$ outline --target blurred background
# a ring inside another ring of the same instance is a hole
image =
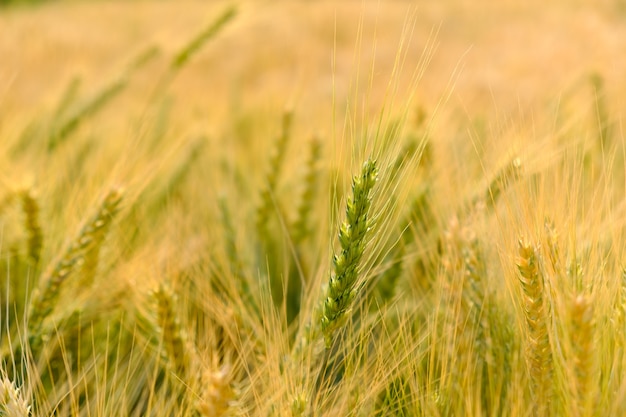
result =
[[[417,107],[431,110],[445,103],[446,109],[472,121],[496,120],[500,123],[537,116],[532,113],[566,101],[576,107],[577,94],[586,102],[598,87],[614,103],[623,103],[626,66],[626,2],[622,1],[414,1],[256,1],[229,2],[215,1],[3,1],[0,10],[0,112],[11,115],[11,126],[19,130],[37,112],[48,111],[71,86],[83,93],[98,90],[120,77],[130,81],[124,93],[115,98],[115,106],[108,106],[101,117],[110,118],[108,130],[128,129],[128,120],[142,117],[168,60],[227,7],[236,7],[237,16],[196,54],[171,81],[166,102],[173,129],[192,129],[196,125],[216,126],[234,111],[257,114],[274,113],[288,105],[296,108],[311,130],[329,128],[334,102],[339,120],[349,111],[347,101],[357,93],[367,97],[358,107],[365,112],[390,101],[390,81],[397,99],[412,95]],[[146,50],[155,55],[137,70],[128,70]],[[120,108],[130,117],[119,118]]]

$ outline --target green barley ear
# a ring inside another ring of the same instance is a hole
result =
[[[269,172],[266,178],[266,183],[261,194],[261,202],[256,214],[256,224],[260,237],[264,237],[266,233],[267,224],[273,205],[273,196],[282,168],[284,161],[287,145],[289,141],[293,115],[291,111],[286,111],[283,115],[281,133],[277,141],[274,152],[270,158],[270,167]]]
[[[83,121],[100,111],[103,108],[122,92],[127,86],[127,81],[125,77],[121,77],[107,85],[88,100],[80,107],[53,129],[47,143],[48,151],[52,152],[74,132],[80,125]]]
[[[127,88],[128,84],[128,77],[135,71],[139,69],[157,55],[160,50],[153,46],[141,52],[132,59],[130,63],[121,75],[105,86],[72,112],[66,115],[68,105],[75,100],[75,96],[78,85],[68,87],[67,97],[60,104],[55,115],[61,121],[54,125],[47,141],[48,152],[52,152],[68,138],[71,134],[75,132],[84,121],[96,114],[104,108]]]
[[[81,288],[86,288],[92,285],[98,267],[101,247],[111,226],[111,219],[116,214],[122,195],[118,190],[112,190],[105,198],[98,214],[91,223],[88,223],[83,233],[84,256],[81,271],[81,278],[79,284]]]
[[[506,164],[504,167],[497,171],[493,178],[490,182],[484,194],[476,196],[473,201],[473,205],[484,201],[489,209],[493,207],[502,193],[512,184],[519,180],[522,172],[522,161],[518,158],[514,158]]]
[[[0,416],[15,417],[29,417],[31,408],[23,397],[21,392],[7,376],[2,376],[0,383]]]
[[[80,88],[81,80],[79,77],[74,77],[66,87],[66,88],[57,104],[57,105],[53,113],[53,120],[57,120],[65,115],[67,110],[76,99]]]
[[[151,201],[151,211],[157,211],[161,209],[172,195],[178,195],[180,189],[190,175],[191,170],[202,156],[206,146],[207,141],[205,137],[201,136],[189,142],[179,160],[166,179],[160,182],[159,186],[154,196]]]
[[[104,232],[108,227],[112,220],[122,199],[122,193],[121,189],[113,188],[105,197],[94,214],[85,224],[78,235],[70,244],[58,261],[46,273],[40,288],[35,291],[30,301],[28,320],[28,329],[32,349],[36,350],[41,342],[43,321],[53,310],[60,295],[62,286],[73,272],[88,260],[96,255],[102,242]]]
[[[185,334],[180,325],[176,312],[175,301],[172,295],[164,286],[161,285],[151,294],[156,303],[157,323],[161,333],[161,341],[163,345],[165,356],[169,365],[180,375],[186,375],[189,369],[189,362],[191,358],[188,349]]]
[[[236,16],[238,10],[234,7],[229,7],[213,22],[204,30],[195,37],[177,53],[171,63],[171,67],[173,70],[177,70],[184,66],[192,56],[200,50],[204,44],[218,34],[221,29],[231,20]]]
[[[300,243],[310,232],[310,214],[312,207],[312,202],[315,198],[315,194],[318,174],[316,166],[320,157],[321,151],[321,142],[319,138],[314,138],[310,144],[310,149],[309,158],[306,165],[306,173],[303,181],[304,187],[297,210],[297,217],[294,226],[294,243]]]
[[[32,189],[26,189],[19,192],[19,196],[25,217],[25,226],[28,236],[28,258],[35,266],[39,263],[43,239],[43,235],[39,218],[39,206]]]
[[[606,102],[606,94],[603,77],[597,73],[593,73],[590,78],[591,85],[594,96],[594,107],[597,124],[598,134],[597,132],[598,140],[598,146],[602,149],[606,149],[609,144],[611,129]]]
[[[526,320],[526,360],[531,382],[532,394],[534,398],[535,415],[540,416],[549,415],[549,407],[552,397],[553,386],[552,382],[553,362],[548,330],[549,314],[549,307],[545,299],[546,294],[544,278],[539,268],[539,261],[536,247],[520,239],[519,244],[519,252],[516,262],[519,273],[519,277],[523,292],[522,304]]]
[[[579,416],[589,416],[594,415],[593,410],[594,376],[594,354],[593,350],[594,344],[594,311],[593,306],[589,298],[583,295],[579,295],[573,301],[570,311],[571,329],[570,328],[573,353],[574,374],[576,379],[576,406]]]
[[[347,201],[346,214],[346,220],[341,226],[339,232],[339,240],[341,247],[341,252],[333,256],[333,265],[334,269],[325,291],[322,308],[321,327],[327,349],[331,345],[333,333],[342,326],[350,311],[352,302],[356,295],[356,287],[361,266],[360,262],[364,252],[367,240],[366,238],[371,227],[371,221],[369,217],[369,210],[371,203],[371,193],[378,177],[378,171],[375,161],[369,160],[364,163],[361,173],[353,178],[352,186],[353,196]]]

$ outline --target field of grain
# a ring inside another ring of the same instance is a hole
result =
[[[622,1],[289,1],[141,1],[26,1],[0,7],[0,416],[617,416],[626,414],[626,153],[624,127],[626,82],[626,4]]]

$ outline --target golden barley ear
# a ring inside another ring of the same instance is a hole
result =
[[[518,255],[516,260],[522,291],[522,306],[526,321],[526,360],[528,371],[530,376],[531,390],[533,396],[535,415],[540,416],[549,415],[551,402],[553,395],[553,360],[551,346],[548,331],[548,325],[550,316],[549,305],[546,300],[547,294],[545,287],[544,277],[540,269],[538,252],[536,247],[521,238],[518,243]]]
[[[97,258],[97,254],[104,238],[104,235],[115,215],[122,199],[123,191],[118,188],[113,188],[104,198],[93,216],[85,223],[77,237],[72,241],[59,258],[45,274],[39,288],[35,290],[30,300],[28,318],[28,333],[31,344],[31,350],[36,351],[40,346],[43,326],[43,322],[53,311],[59,299],[62,287],[71,275],[86,262],[89,267],[93,266],[94,262],[93,258]]]

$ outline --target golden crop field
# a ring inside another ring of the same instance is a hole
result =
[[[626,153],[624,127],[626,84],[626,9],[625,1],[465,1],[117,1],[0,1],[0,416],[618,416],[626,414]]]

